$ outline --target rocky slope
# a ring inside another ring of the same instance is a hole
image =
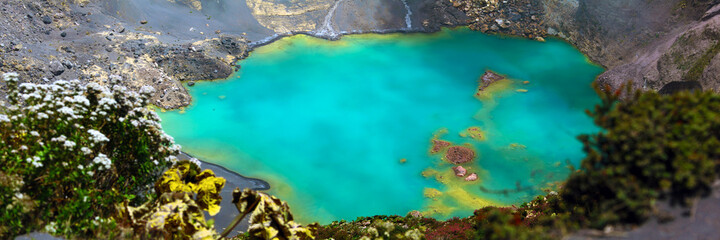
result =
[[[720,2],[716,0],[699,0],[689,1],[685,0],[651,1],[638,0],[574,1],[563,1],[546,0],[546,6],[562,6],[553,9],[564,9],[560,14],[546,17],[546,24],[559,36],[566,38],[595,61],[609,69],[597,79],[601,83],[616,87],[625,82],[632,81],[636,87],[648,90],[660,90],[670,82],[697,82],[705,89],[719,90],[720,80],[718,74],[720,59],[718,49],[720,19],[714,13],[718,9],[710,10]]]

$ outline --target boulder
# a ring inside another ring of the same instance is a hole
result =
[[[48,69],[54,76],[58,76],[62,74],[65,70],[65,66],[59,62],[57,61],[52,61],[48,67],[49,67]]]
[[[466,169],[461,166],[457,166],[452,168],[456,176],[460,177],[464,177],[466,175],[467,171]]]
[[[478,175],[476,173],[472,173],[466,177],[465,180],[466,181],[474,181],[478,180]]]

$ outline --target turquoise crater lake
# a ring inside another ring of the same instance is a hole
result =
[[[193,104],[184,110],[160,113],[165,131],[187,152],[245,175],[266,180],[273,186],[269,192],[289,202],[291,209],[301,222],[318,221],[322,223],[343,219],[352,220],[359,216],[406,214],[414,209],[438,218],[470,215],[474,209],[489,205],[513,205],[530,200],[568,175],[566,161],[576,164],[584,157],[576,135],[598,131],[584,111],[598,102],[590,83],[603,71],[567,43],[553,39],[543,42],[493,36],[460,28],[432,34],[369,34],[345,36],[340,41],[329,41],[301,35],[285,38],[257,49],[246,59],[238,62],[243,68],[227,80],[199,83],[189,89],[194,99]],[[453,175],[450,164],[442,160],[442,155],[429,154],[432,136],[474,149],[477,153],[475,160],[464,166],[479,176],[478,181],[468,182]],[[479,77],[488,69],[505,75],[511,80],[499,83],[486,98],[475,98]],[[480,127],[485,138],[481,141],[459,135],[468,127]]]

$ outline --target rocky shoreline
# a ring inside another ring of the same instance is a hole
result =
[[[179,1],[103,0],[65,1],[55,0],[32,2],[17,0],[0,2],[0,11],[5,17],[0,20],[0,72],[18,72],[24,81],[40,83],[64,79],[74,79],[105,84],[110,75],[122,76],[124,86],[134,90],[146,85],[155,87],[157,95],[151,100],[154,105],[166,109],[175,109],[190,105],[191,97],[182,83],[226,78],[239,68],[236,63],[247,56],[253,48],[265,45],[286,36],[302,34],[333,40],[347,34],[413,32],[434,32],[445,26],[464,25],[465,15],[446,1],[426,0],[410,2],[398,0],[387,6],[380,1],[342,0],[310,0],[294,5],[281,0],[203,1]]]
[[[237,188],[242,189],[248,188],[254,190],[270,190],[270,184],[260,179],[250,178],[241,175],[222,166],[200,160],[202,169],[209,169],[213,171],[216,176],[224,178],[226,181],[225,185],[220,194],[223,200],[220,205],[222,210],[216,216],[211,216],[205,211],[205,219],[214,219],[214,225],[216,230],[223,231],[225,227],[229,226],[238,213],[235,205],[231,202],[233,198],[232,196],[233,190]],[[248,215],[235,229],[244,232],[249,226]],[[189,160],[195,158],[187,153],[183,152],[178,156],[178,160]],[[230,236],[235,236],[236,234],[231,233]]]

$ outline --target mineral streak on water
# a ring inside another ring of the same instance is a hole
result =
[[[597,130],[583,111],[598,103],[590,84],[602,69],[588,62],[584,56],[567,43],[552,39],[544,43],[521,39],[495,37],[461,28],[433,34],[367,34],[346,36],[337,41],[328,41],[303,35],[285,38],[258,48],[246,59],[239,62],[242,69],[227,80],[199,83],[189,89],[194,99],[193,104],[183,113],[175,111],[161,114],[164,129],[188,152],[202,159],[219,164],[247,176],[267,180],[273,186],[269,192],[287,201],[301,222],[319,221],[325,223],[336,220],[383,214],[404,215],[413,210],[423,211],[428,215],[442,218],[471,215],[473,209],[489,204],[498,205],[520,204],[542,193],[541,189],[567,177],[566,160],[576,164],[584,157],[576,135]],[[466,183],[452,175],[451,165],[428,153],[432,136],[443,128],[448,130],[441,138],[457,144],[466,144],[478,152],[478,159],[465,167],[479,175],[479,181]],[[474,97],[478,79],[487,68],[512,78],[483,102]],[[460,132],[470,127],[478,127],[484,131],[486,141],[477,141],[459,136]],[[444,194],[434,200],[423,196],[427,189],[436,189]],[[442,178],[425,178],[420,173],[434,168]]]

